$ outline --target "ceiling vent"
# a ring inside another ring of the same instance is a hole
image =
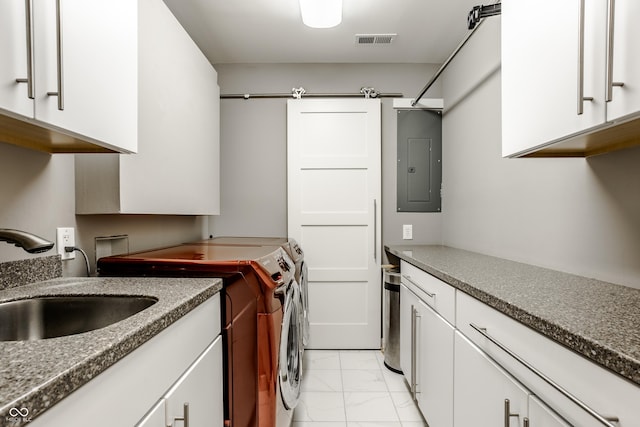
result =
[[[356,45],[388,45],[392,43],[397,34],[356,34]]]

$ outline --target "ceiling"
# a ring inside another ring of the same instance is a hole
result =
[[[313,29],[302,25],[298,0],[164,0],[204,53],[213,64],[230,63],[443,63],[467,33],[466,17],[473,6],[480,5],[479,0],[343,0],[343,20],[339,26],[329,29]],[[356,34],[397,34],[391,44],[360,45],[356,43]]]

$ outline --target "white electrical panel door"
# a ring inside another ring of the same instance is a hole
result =
[[[312,99],[314,100],[288,100],[288,235],[298,241],[304,249],[309,278],[310,348],[325,349],[331,348],[348,349],[380,348],[381,300],[381,215],[381,105],[378,99]]]

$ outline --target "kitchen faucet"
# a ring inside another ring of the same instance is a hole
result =
[[[4,229],[0,228],[0,241],[6,241],[4,242],[12,243],[30,253],[38,253],[50,250],[55,244],[40,237],[23,231],[11,229]]]

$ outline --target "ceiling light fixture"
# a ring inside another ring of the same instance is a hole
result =
[[[304,24],[312,28],[329,28],[334,27],[340,24],[342,20],[342,0],[299,0],[302,18]]]

